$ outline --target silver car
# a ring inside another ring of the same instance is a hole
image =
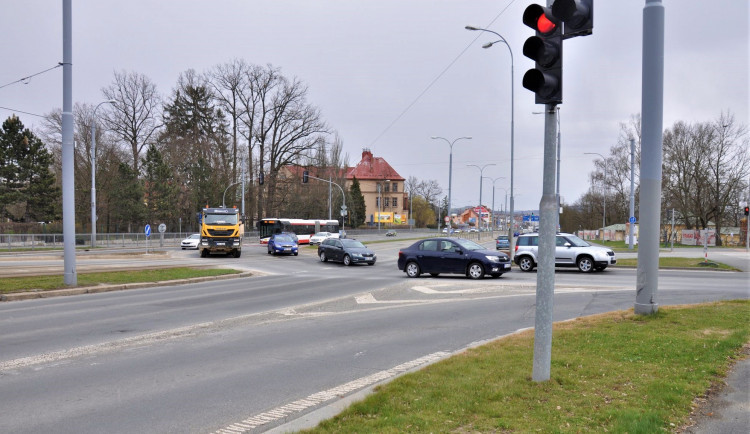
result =
[[[186,238],[181,241],[181,249],[185,250],[186,249],[198,249],[198,246],[200,242],[200,234],[193,234]]]
[[[609,248],[594,246],[572,234],[564,233],[556,234],[555,267],[576,267],[582,272],[601,271],[616,263],[615,253]],[[538,233],[530,233],[521,235],[517,238],[514,260],[521,270],[527,272],[532,271],[537,264],[538,250]]]

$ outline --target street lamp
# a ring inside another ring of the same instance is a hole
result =
[[[225,203],[225,199],[226,193],[228,190],[230,188],[241,183],[241,181],[229,185],[224,191],[222,201],[222,208],[226,208]]]
[[[492,229],[494,233],[495,225],[495,221],[494,217],[495,211],[495,182],[500,179],[505,179],[505,177],[498,177],[494,179],[487,177],[485,178],[491,180],[493,185],[492,206],[492,215],[491,213],[492,219]]]
[[[460,137],[452,141],[452,142],[445,138],[436,136],[432,136],[431,139],[441,139],[445,141],[449,144],[450,148],[449,169],[449,184],[448,201],[448,205],[447,214],[450,218],[451,210],[451,203],[452,181],[452,152],[454,143],[462,139],[472,139],[472,137]]]
[[[487,43],[482,48],[489,48],[498,42],[504,43],[509,51],[511,59],[511,142],[510,159],[511,163],[510,182],[510,210],[511,224],[509,230],[510,250],[510,259],[513,260],[515,247],[514,230],[515,221],[514,214],[514,85],[514,63],[512,49],[504,37],[498,33],[492,30],[470,26],[466,26],[466,30],[487,32],[495,35],[500,38],[498,41]]]
[[[116,100],[113,99],[101,102],[93,109],[91,128],[91,227],[91,247],[94,248],[96,243],[96,222],[97,218],[96,213],[96,190],[95,186],[96,160],[96,137],[95,133],[96,123],[96,112],[99,107],[104,104],[116,104]]]
[[[607,168],[607,160],[602,154],[594,152],[586,152],[583,154],[590,155],[597,155],[601,157],[603,161],[604,167],[604,176],[603,183],[606,190]],[[603,221],[602,230],[603,232],[606,225],[606,191],[603,191]],[[604,240],[604,234],[602,233],[602,240]]]
[[[478,168],[480,171],[480,185],[479,206],[479,217],[481,220],[482,204],[482,189],[483,181],[482,183],[483,175],[483,171],[486,167],[495,165],[494,163],[490,163],[482,166],[481,167],[477,165],[468,165],[466,166],[474,167]],[[477,227],[479,227],[479,222],[477,222]]]

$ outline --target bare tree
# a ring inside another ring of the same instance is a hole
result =
[[[149,78],[142,74],[122,71],[114,73],[114,82],[101,90],[105,97],[117,101],[113,108],[107,111],[104,121],[108,129],[114,133],[129,149],[133,167],[135,173],[139,173],[139,162],[142,152],[147,145],[153,143],[160,126],[159,120],[160,98],[155,85]]]
[[[245,86],[246,74],[250,67],[244,60],[236,59],[229,63],[222,64],[216,66],[213,71],[208,73],[209,78],[208,83],[214,90],[214,95],[218,102],[219,106],[230,119],[232,146],[231,150],[232,156],[231,160],[232,168],[231,180],[237,180],[238,144],[238,138],[241,119],[246,109],[243,104],[242,98],[243,87]]]

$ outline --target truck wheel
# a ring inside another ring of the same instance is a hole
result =
[[[234,258],[240,258],[241,254],[241,251],[239,250],[235,250],[234,253]]]
[[[200,255],[202,258],[206,258],[208,256],[208,252],[207,249],[203,249],[202,251],[201,249]]]

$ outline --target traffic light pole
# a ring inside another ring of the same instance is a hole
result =
[[[639,241],[636,296],[634,307],[635,314],[652,314],[658,312],[658,305],[655,300],[658,287],[660,225],[660,213],[663,137],[662,133],[663,117],[664,45],[664,7],[661,0],[647,0],[643,12],[642,111],[642,140],[639,207]]]
[[[540,204],[539,240],[535,322],[534,352],[532,380],[538,382],[550,380],[551,359],[553,303],[555,276],[555,260],[556,228],[558,217],[557,195],[555,190],[556,180],[556,104],[545,104],[544,158],[543,169],[543,192]]]

